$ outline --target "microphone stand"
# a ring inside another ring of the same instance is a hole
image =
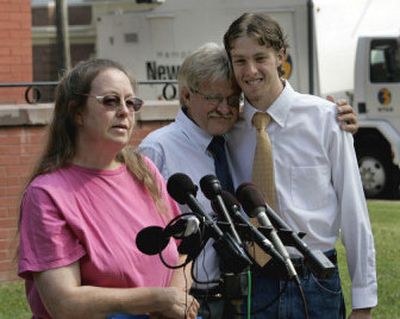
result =
[[[205,224],[204,244],[205,246],[206,241],[212,238],[215,240],[213,246],[222,260],[223,260],[225,266],[228,273],[232,273],[237,274],[242,272],[252,264],[251,260],[249,258],[243,248],[238,245],[230,233],[225,231],[219,237],[215,236],[215,229],[219,222],[216,223],[205,218],[201,221]],[[197,216],[200,218],[202,216]]]

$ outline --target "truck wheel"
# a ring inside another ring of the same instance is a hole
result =
[[[371,149],[371,146],[369,149],[363,148],[358,151],[358,163],[364,191],[367,198],[392,198],[397,195],[399,184],[399,170],[391,163],[390,159],[383,150]]]

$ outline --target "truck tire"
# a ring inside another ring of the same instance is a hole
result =
[[[357,152],[358,163],[365,195],[368,198],[381,198],[390,199],[398,196],[399,192],[399,170],[391,161],[390,157],[385,150],[371,147],[361,147]]]

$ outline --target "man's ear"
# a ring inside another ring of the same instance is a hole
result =
[[[181,90],[180,94],[183,105],[187,106],[190,105],[191,93],[189,89],[185,86],[181,89]]]
[[[277,57],[279,62],[279,66],[283,65],[284,61],[285,63],[286,55],[285,51],[282,47],[277,53]]]

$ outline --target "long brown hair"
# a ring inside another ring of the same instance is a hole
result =
[[[129,79],[133,89],[136,89],[136,82],[119,63],[106,59],[92,59],[79,63],[62,77],[56,89],[55,104],[52,121],[49,126],[47,144],[43,153],[40,158],[29,179],[28,184],[36,177],[40,175],[52,172],[65,166],[72,161],[76,153],[77,127],[75,120],[77,114],[81,113],[86,106],[87,98],[86,94],[90,92],[92,83],[98,74],[108,69],[117,69],[124,73]],[[161,201],[161,192],[160,187],[156,183],[152,173],[149,170],[141,155],[127,146],[117,154],[117,158],[120,162],[125,163],[132,175],[145,186],[156,203],[158,208]]]

